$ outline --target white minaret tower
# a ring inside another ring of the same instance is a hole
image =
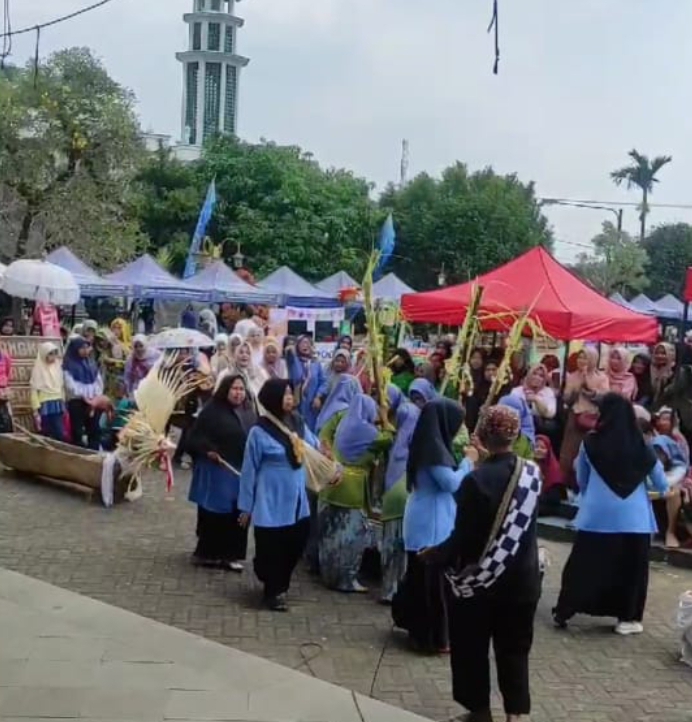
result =
[[[236,54],[238,28],[243,26],[244,20],[234,15],[235,0],[194,0],[193,12],[184,15],[184,21],[189,25],[189,49],[176,55],[177,59],[183,63],[183,95],[181,143],[185,145],[201,146],[206,138],[216,133],[236,134],[237,122],[239,79],[241,69],[249,63],[249,59]]]

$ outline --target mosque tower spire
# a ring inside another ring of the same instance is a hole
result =
[[[244,20],[234,15],[235,0],[193,0],[193,11],[183,16],[189,28],[188,51],[177,53],[176,58],[183,64],[183,94],[181,142],[185,145],[201,146],[206,138],[216,133],[237,134],[237,124],[240,70],[249,63],[249,59],[236,53],[238,29],[243,26]]]

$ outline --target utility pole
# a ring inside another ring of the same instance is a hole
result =
[[[407,181],[409,160],[409,143],[407,139],[402,139],[402,149],[400,167],[400,180],[399,184],[400,188],[404,187]]]

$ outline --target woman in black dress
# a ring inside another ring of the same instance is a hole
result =
[[[421,553],[424,560],[452,565],[447,575],[450,585],[449,616],[453,689],[454,700],[470,711],[463,719],[467,722],[491,722],[489,646],[493,641],[499,686],[503,699],[507,722],[515,722],[530,712],[529,671],[528,660],[533,638],[534,619],[540,592],[540,576],[536,529],[537,504],[540,491],[540,472],[534,463],[519,459],[511,450],[521,428],[518,414],[510,407],[494,406],[481,413],[476,435],[487,456],[484,462],[465,478],[456,496],[457,510],[454,531],[445,543]]]
[[[189,433],[187,448],[193,459],[193,474],[188,498],[198,506],[197,545],[193,558],[194,564],[226,569],[241,573],[246,555],[248,529],[240,526],[238,509],[239,473],[242,467],[247,435],[257,419],[247,399],[247,391],[243,377],[238,374],[230,374],[223,378],[210,401],[203,408]]]

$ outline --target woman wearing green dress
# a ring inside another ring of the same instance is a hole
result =
[[[398,387],[404,394],[408,394],[409,388],[415,377],[415,364],[409,352],[403,348],[398,348],[390,360],[389,365],[392,371],[391,383]]]
[[[319,510],[319,564],[321,577],[327,587],[344,592],[367,592],[357,579],[363,553],[367,547],[370,536],[367,523],[367,513],[370,507],[369,490],[369,477],[379,457],[387,451],[392,442],[392,433],[378,430],[375,424],[378,414],[377,405],[371,397],[359,393],[337,426],[332,449],[333,458],[343,466],[342,480],[339,485],[325,489],[320,495]]]

